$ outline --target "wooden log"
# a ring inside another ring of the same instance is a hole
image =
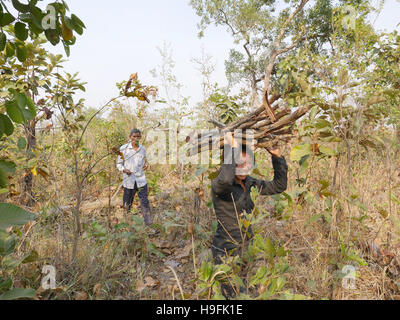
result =
[[[267,125],[269,125],[271,124],[271,120],[269,118],[262,121],[260,121],[253,125],[252,128],[257,129],[258,129]],[[289,114],[290,114],[290,110],[286,108],[285,109],[281,111],[275,115],[276,121],[277,121],[283,117]]]
[[[192,133],[188,136],[186,138],[186,142],[191,144],[193,145],[198,144],[199,140],[205,140],[203,141],[210,139],[215,136],[219,136],[221,130],[219,129],[215,129],[206,132],[196,133],[198,132],[197,130]]]
[[[264,117],[265,120],[259,122],[252,121],[244,123],[238,128],[237,129],[242,129],[242,130],[249,129],[253,129],[255,134],[256,133],[261,134],[263,130],[267,129],[267,125],[271,124],[271,120],[269,118],[265,119],[266,117],[265,115]],[[222,130],[218,131],[213,131],[209,133],[211,134],[207,134],[204,136],[199,134],[198,137],[200,136],[200,139],[194,140],[192,144],[196,144],[197,141],[197,143],[200,149],[201,149],[203,145],[209,145],[213,137],[217,140],[216,136],[220,135],[220,140],[224,139],[225,130]],[[276,119],[278,120],[290,113],[290,109],[284,109],[276,114]],[[266,128],[261,128],[261,126],[265,127]],[[259,126],[258,123],[262,123]],[[236,129],[233,129],[230,131],[236,130]],[[253,127],[251,125],[254,123]]]
[[[211,119],[207,121],[215,125],[219,128],[222,129],[226,127],[227,126],[218,121],[214,119]]]
[[[262,120],[266,118],[265,110],[263,107],[259,107],[254,111],[247,115],[233,122],[227,126],[223,125],[218,121],[214,119],[210,119],[209,122],[215,124],[218,128],[223,129],[223,134],[234,129],[238,128],[248,122],[256,123],[257,121]],[[206,133],[202,133],[197,135],[197,140],[202,139],[208,140],[208,138],[215,136],[217,132],[220,133],[219,129],[214,129]],[[193,134],[186,137],[186,141],[189,143],[194,144],[196,143],[196,138]],[[271,105],[280,98],[280,95],[276,94],[269,99]],[[274,111],[279,108],[279,104],[275,104],[277,105],[273,106]],[[252,125],[250,123],[249,127]]]
[[[263,105],[259,107],[254,111],[244,117],[241,118],[235,121],[226,127],[226,129],[231,130],[231,129],[239,127],[242,124],[248,121],[257,116],[263,112],[265,112],[265,109]],[[279,94],[274,94],[274,95],[270,97],[269,101],[270,105],[271,105],[281,97],[281,95]]]
[[[255,135],[255,139],[263,137],[262,136],[275,130],[283,128],[283,127],[293,123],[309,111],[311,107],[309,106],[303,106],[305,107],[301,107],[294,112],[284,117],[278,121],[266,127],[264,131],[262,133]]]
[[[284,136],[275,136],[272,138],[265,138],[257,140],[256,146],[257,145],[274,140],[284,141],[287,142],[296,137],[295,135],[286,135]]]
[[[227,131],[234,131],[235,129],[241,129],[244,131],[236,134],[234,138],[242,139],[242,143],[248,142],[248,139],[255,139],[258,147],[270,148],[275,143],[284,141],[288,141],[294,137],[292,134],[293,124],[300,118],[310,110],[311,106],[304,106],[291,113],[289,109],[286,108],[279,111],[276,115],[276,122],[272,123],[270,119],[266,119],[265,115],[261,115],[262,111],[257,114],[249,115],[232,124],[228,125],[224,129],[212,132],[212,134],[208,134],[204,137],[199,135],[199,139],[193,141],[193,147],[188,150],[188,155],[191,156],[204,151],[217,148],[223,148],[224,144],[224,136]],[[257,118],[262,120],[258,121],[255,121]],[[252,120],[250,116],[254,117]]]

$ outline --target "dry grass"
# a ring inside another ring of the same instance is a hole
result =
[[[188,226],[195,216],[196,226],[195,236],[197,267],[207,256],[212,239],[211,224],[215,219],[213,210],[206,206],[210,199],[209,181],[205,180],[203,185],[204,195],[198,210],[193,210],[194,189],[200,186],[200,180],[194,176],[194,169],[186,168],[185,177],[190,178],[182,189],[180,171],[168,166],[153,166],[151,174],[158,174],[151,186],[150,200],[155,216],[155,222],[164,226],[173,218],[173,222],[182,226],[172,226],[164,233],[149,236],[147,240],[151,242],[166,256],[162,258],[134,247],[126,240],[97,241],[87,230],[92,222],[97,222],[106,227],[111,223],[123,222],[126,218],[120,205],[122,194],[121,190],[109,208],[108,200],[115,192],[119,184],[119,174],[112,168],[110,190],[106,182],[94,179],[85,190],[86,199],[82,208],[82,221],[85,231],[81,237],[77,259],[71,262],[72,229],[73,223],[71,210],[57,211],[51,209],[55,204],[66,206],[72,204],[74,185],[66,164],[56,159],[58,193],[55,189],[54,181],[36,180],[35,189],[40,200],[35,209],[39,211],[44,209],[38,224],[33,227],[21,249],[21,253],[34,249],[38,251],[40,260],[33,264],[20,267],[16,275],[20,284],[40,288],[41,268],[45,263],[56,266],[58,290],[50,292],[39,292],[40,299],[181,299],[181,294],[174,275],[168,266],[172,266],[176,272],[186,298],[194,299],[198,298],[192,254],[181,255],[192,244]],[[329,187],[334,196],[330,222],[323,218],[310,222],[311,217],[326,210],[325,199],[316,196],[308,201],[296,197],[292,212],[286,211],[287,218],[282,220],[272,215],[262,223],[262,234],[270,237],[290,250],[288,257],[290,267],[285,288],[313,299],[399,299],[400,270],[396,269],[396,262],[399,256],[399,208],[395,202],[389,203],[388,186],[390,182],[393,193],[400,198],[399,186],[400,178],[394,173],[399,164],[393,162],[390,176],[386,163],[372,152],[363,159],[355,158],[353,169],[353,191],[368,210],[364,219],[359,219],[364,213],[358,206],[348,204],[345,198],[350,196],[346,180],[347,167],[341,162],[339,166],[336,187]],[[350,263],[344,259],[341,253],[340,239],[360,257],[368,262],[368,266],[358,267],[355,290],[342,289],[342,279],[337,276],[340,266]],[[307,185],[312,193],[318,190],[320,179],[332,181],[335,165],[333,161],[321,162],[312,169]],[[385,261],[385,257],[375,257],[360,244],[372,242],[395,257]],[[290,163],[288,193],[296,190],[297,165]],[[268,179],[272,177],[269,160],[263,162],[264,154],[259,161],[261,169],[269,172]],[[266,208],[273,213],[270,198],[258,202],[260,208]],[[389,217],[383,217],[381,209],[385,209]],[[133,207],[139,211],[137,198]],[[61,198],[55,198],[55,194],[62,194]]]

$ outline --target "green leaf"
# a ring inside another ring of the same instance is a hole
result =
[[[286,278],[284,277],[279,277],[277,280],[276,285],[277,283],[276,291],[280,291],[284,286],[286,283]]]
[[[82,28],[86,28],[85,24],[74,14],[72,14],[71,17],[72,20],[75,25],[79,25]]]
[[[17,145],[19,149],[19,150],[23,150],[26,149],[27,145],[27,142],[25,138],[24,137],[20,137],[18,140]]]
[[[23,4],[21,3],[17,0],[12,0],[12,3],[15,9],[22,13],[26,13],[30,11],[30,6],[27,4]]]
[[[2,259],[2,267],[10,270],[14,269],[20,265],[22,261],[20,260],[15,259],[13,256],[9,255]]]
[[[0,187],[6,187],[8,183],[8,176],[9,174],[13,174],[15,171],[16,165],[12,162],[8,162],[4,160],[0,160]]]
[[[0,300],[14,300],[23,298],[27,299],[31,299],[35,297],[36,292],[35,290],[30,288],[26,289],[20,288],[15,288],[15,289],[8,291],[0,296]]]
[[[4,13],[4,14],[0,16],[0,27],[4,27],[10,24],[14,21],[15,21],[15,18],[9,13]]]
[[[0,121],[3,127],[3,133],[4,133],[8,136],[10,136],[14,131],[14,127],[10,119],[10,118],[3,114],[0,114]]]
[[[283,257],[287,255],[288,251],[285,250],[284,247],[279,247],[279,249],[277,251],[277,256],[279,257]]]
[[[277,279],[275,278],[273,279],[272,279],[268,287],[268,289],[269,293],[274,294],[277,288]]]
[[[268,271],[266,267],[264,266],[260,266],[255,275],[251,277],[249,284],[249,287],[251,287],[255,285],[256,284],[264,284],[267,280],[266,276]]]
[[[201,279],[205,281],[208,281],[211,277],[213,273],[213,265],[210,263],[212,262],[204,261],[203,262],[201,266],[200,271]]]
[[[60,30],[56,29],[48,29],[46,30],[45,31],[45,35],[48,41],[54,46],[58,44],[60,40]]]
[[[15,163],[11,162],[8,162],[4,160],[0,160],[0,168],[1,168],[7,172],[11,174],[15,173],[16,167]]]
[[[11,278],[7,278],[6,280],[0,282],[0,290],[9,290],[11,287],[13,283],[12,279]]]
[[[23,114],[16,101],[12,100],[13,101],[7,101],[5,105],[7,113],[12,120],[16,123],[20,123],[24,122],[24,118]]]
[[[63,44],[65,52],[68,58],[70,55],[70,48],[68,44],[64,41],[63,40]]]
[[[14,226],[22,226],[31,221],[35,219],[35,214],[27,211],[23,209],[12,204],[6,203],[0,203],[0,231]]]
[[[270,238],[266,238],[265,241],[264,247],[265,251],[270,259],[274,258],[276,254],[276,250],[272,241]]]
[[[331,156],[335,156],[336,154],[336,152],[332,149],[328,147],[324,146],[319,146],[319,148],[320,152],[326,155]]]
[[[24,44],[17,44],[16,47],[17,57],[20,62],[24,62],[26,59],[28,55],[28,50],[25,46]]]
[[[26,104],[30,111],[34,112],[35,116],[36,116],[37,109],[33,101],[29,96],[25,95],[26,100]]]
[[[27,29],[25,24],[20,22],[17,22],[14,27],[15,33],[16,36],[19,40],[24,41],[28,38],[28,29]]]
[[[309,116],[311,120],[314,120],[316,115],[317,115],[318,111],[319,111],[319,107],[317,106],[315,106],[311,108],[310,114]]]
[[[36,113],[31,111],[29,108],[26,108],[21,110],[25,119],[25,121],[34,119]]]
[[[37,251],[33,250],[32,250],[29,255],[26,256],[22,261],[23,264],[34,262],[38,260],[39,255],[38,255]]]
[[[18,105],[21,110],[24,109],[27,103],[26,95],[22,93],[18,93],[16,99]]]
[[[14,56],[15,52],[15,45],[11,42],[7,42],[6,49],[6,57],[10,58],[10,57]]]
[[[64,16],[64,22],[67,27],[71,30],[75,29],[74,28],[74,23],[72,19],[66,16]]]
[[[349,260],[355,261],[359,263],[360,266],[368,266],[368,264],[365,260],[360,257],[355,253],[354,252],[350,252],[350,253],[346,255],[346,258]]]
[[[73,30],[74,30],[80,35],[84,34],[83,33],[83,28],[81,26],[74,22],[74,26]]]
[[[328,180],[320,180],[319,182],[321,185],[320,191],[321,191],[329,187],[330,183]]]
[[[3,51],[5,48],[7,40],[7,38],[5,34],[6,33],[1,32],[3,33],[0,33],[0,51]]]
[[[8,176],[5,171],[5,170],[0,167],[0,187],[3,188],[7,186],[8,182]]]
[[[39,31],[40,34],[43,30],[42,22],[45,16],[45,14],[41,9],[37,7],[31,2],[30,3],[30,10],[33,23],[32,25],[31,23],[31,30],[33,29],[32,26],[34,26],[36,27],[36,31]]]
[[[226,274],[227,274],[232,270],[231,266],[230,266],[226,264],[220,264],[215,266],[214,275],[219,272],[221,271]]]
[[[325,128],[326,127],[330,127],[331,123],[328,121],[324,119],[318,118],[315,124],[315,127],[319,129]]]
[[[295,146],[290,153],[290,159],[293,161],[298,161],[305,156],[311,154],[311,145],[309,144],[301,144]]]
[[[16,243],[16,238],[18,237],[14,234],[11,234],[11,235],[4,231],[0,230],[0,256],[6,256],[10,254],[14,251]]]
[[[308,159],[310,158],[310,154],[304,156],[299,160],[299,164],[300,166],[302,171],[304,171],[309,167],[309,163]]]

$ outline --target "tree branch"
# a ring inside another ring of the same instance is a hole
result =
[[[235,35],[241,33],[241,31],[235,31],[231,24],[229,23],[226,13],[221,9],[218,10],[223,14],[224,18],[224,21],[223,22],[231,29],[232,33],[232,35]]]
[[[213,124],[217,126],[217,127],[222,129],[226,127],[225,125],[218,121],[214,119],[210,119],[209,121],[208,119],[208,122]]]
[[[279,49],[287,27],[294,18],[304,7],[309,0],[301,0],[300,5],[296,9],[287,19],[284,23],[282,27],[281,31],[274,44],[266,70],[264,82],[263,106],[265,107],[267,113],[273,122],[275,121],[275,117],[272,110],[271,105],[270,107],[268,96],[272,70],[277,56],[282,53],[291,50],[288,48],[294,48],[297,43],[285,49],[279,50]]]
[[[93,114],[86,124],[82,132],[79,140],[77,146],[79,146],[88,127],[92,120],[108,106],[109,104],[123,96],[119,96],[114,98],[113,98],[110,100],[102,107],[95,113]]]

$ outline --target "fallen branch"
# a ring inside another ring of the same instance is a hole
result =
[[[304,115],[310,110],[311,106],[303,106],[292,112],[287,107],[281,108],[277,102],[273,108],[276,112],[275,117],[275,121],[271,120],[263,106],[251,113],[222,128],[212,130],[195,135],[195,133],[185,139],[191,146],[188,151],[188,156],[192,156],[208,150],[222,149],[224,145],[224,137],[226,132],[235,132],[235,139],[241,140],[243,144],[254,144],[256,148],[271,148],[280,142],[288,142],[295,137],[293,134],[293,127],[296,121]],[[270,102],[274,102],[280,97],[277,95],[271,98]]]

